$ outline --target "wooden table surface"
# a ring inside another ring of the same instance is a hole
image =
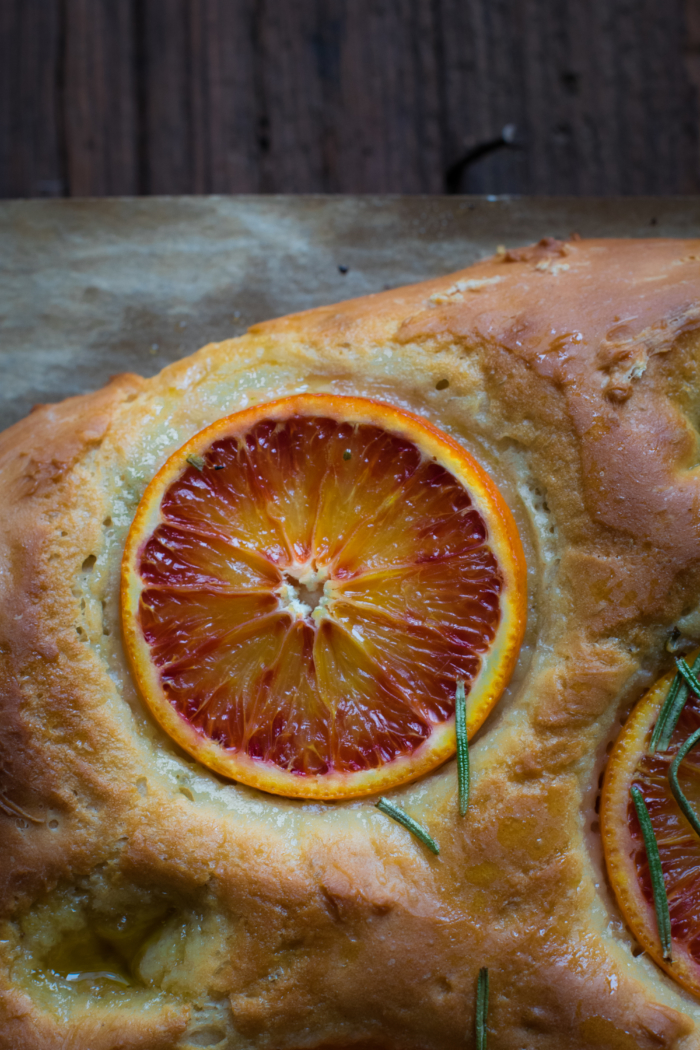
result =
[[[116,372],[132,371],[148,375],[209,341],[242,333],[251,323],[285,313],[365,294],[450,272],[494,252],[498,245],[515,246],[549,235],[565,236],[575,231],[584,236],[700,236],[700,198],[590,200],[445,197],[192,197],[137,199],[16,201],[0,203],[0,428],[26,415],[31,406],[97,388]]]
[[[210,193],[397,193],[670,194],[700,190],[698,91],[700,84],[700,0],[0,0],[0,197]]]

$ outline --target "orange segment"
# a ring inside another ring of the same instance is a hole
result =
[[[682,813],[671,791],[668,776],[670,766],[681,745],[700,725],[700,701],[694,696],[689,697],[667,751],[650,755],[648,749],[656,720],[673,678],[673,673],[662,677],[637,704],[621,732],[608,762],[601,799],[601,826],[608,873],[619,904],[629,926],[639,943],[657,963],[689,991],[700,996],[700,840]],[[654,906],[649,868],[640,828],[630,793],[633,784],[639,787],[646,803],[658,845],[671,919],[672,957],[670,961],[663,959]],[[700,747],[689,752],[679,768],[679,782],[692,807],[700,814]]]
[[[429,771],[453,753],[456,681],[464,679],[469,697],[469,733],[474,733],[499,697],[513,669],[525,626],[525,565],[519,538],[508,508],[488,476],[462,447],[419,417],[367,399],[305,394],[239,413],[209,426],[170,458],[146,490],[129,534],[122,567],[122,619],[127,651],[143,697],[164,729],[187,751],[219,773],[269,791],[298,797],[349,798],[385,790]]]

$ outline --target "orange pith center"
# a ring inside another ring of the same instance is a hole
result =
[[[638,762],[632,782],[640,787],[648,809],[657,841],[669,904],[672,940],[676,944],[681,944],[695,963],[700,965],[700,840],[683,816],[672,794],[668,779],[669,768],[681,745],[700,725],[700,701],[691,695],[686,704],[667,751],[650,755],[646,752]],[[648,862],[634,806],[630,799],[627,814],[628,825],[634,846],[634,866],[641,891],[649,906],[653,908],[653,897]],[[696,812],[700,812],[700,747],[689,752],[679,768],[679,784]]]
[[[463,678],[468,691],[498,630],[503,579],[489,543],[486,524],[459,480],[408,440],[372,424],[349,423],[318,416],[293,415],[281,421],[261,419],[242,435],[220,437],[201,453],[202,463],[187,467],[167,488],[160,505],[160,522],[139,552],[136,565],[143,584],[137,617],[168,702],[200,734],[227,749],[302,777],[373,769],[415,752],[454,713],[455,682]]]

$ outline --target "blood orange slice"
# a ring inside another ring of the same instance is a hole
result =
[[[611,753],[606,771],[601,799],[601,828],[608,873],[620,907],[634,936],[651,957],[684,987],[700,996],[700,839],[684,815],[671,789],[669,771],[680,747],[700,725],[700,701],[692,695],[688,698],[667,750],[650,754],[651,737],[660,711],[674,677],[673,672],[660,679],[638,703],[626,723]],[[671,958],[665,960],[657,924],[649,865],[640,826],[630,792],[633,785],[638,785],[647,808],[658,847],[670,915],[671,933]],[[700,815],[700,746],[688,752],[678,768],[679,784],[692,808]]]
[[[221,774],[271,792],[300,797],[347,798],[378,792],[421,775],[455,753],[455,683],[464,679],[469,697],[469,732],[474,733],[501,694],[516,660],[525,624],[525,565],[512,515],[487,474],[459,444],[419,417],[368,399],[305,394],[256,407],[221,420],[196,435],[167,461],[145,492],[129,535],[122,565],[122,621],[127,650],[141,692],[160,725],[189,753]]]

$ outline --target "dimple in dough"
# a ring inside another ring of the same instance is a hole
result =
[[[489,1027],[494,1045],[505,1050],[700,1048],[700,1005],[638,954],[612,899],[602,864],[595,803],[607,746],[634,701],[669,661],[664,645],[673,624],[696,641],[700,635],[700,492],[695,424],[700,411],[700,242],[661,240],[552,242],[498,255],[456,275],[256,326],[243,338],[210,345],[150,380],[124,375],[97,393],[42,408],[0,436],[0,824],[0,1049],[5,1050],[165,1050],[195,1048],[438,1050],[472,1045],[477,971],[487,965],[491,979]],[[283,800],[219,779],[181,753],[150,719],[133,686],[121,647],[118,620],[119,564],[126,533],[145,485],[169,455],[202,427],[245,406],[301,391],[369,395],[422,414],[464,443],[491,472],[516,515],[529,562],[529,629],[512,684],[472,746],[472,791],[469,818],[458,819],[454,762],[393,794],[441,843],[438,859],[366,801],[321,804]]]

